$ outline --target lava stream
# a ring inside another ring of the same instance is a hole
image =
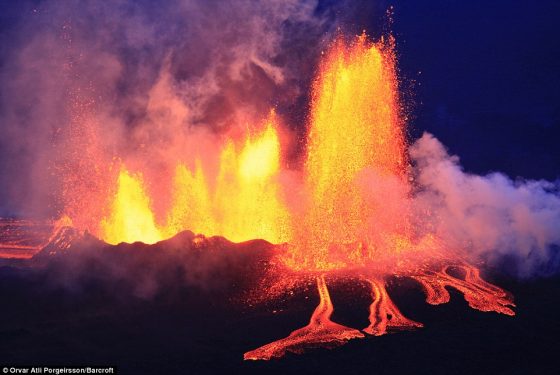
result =
[[[39,221],[20,220],[0,218],[0,258],[28,259],[50,244],[55,242],[60,237],[59,233],[73,224],[67,216],[63,216],[60,220],[43,222]]]
[[[480,278],[479,270],[472,266],[465,264],[457,267],[465,271],[465,280],[458,279],[448,274],[449,266],[444,266],[441,271],[430,271],[417,275],[411,277],[421,283],[426,295],[426,302],[430,304],[435,305],[446,303],[451,299],[446,287],[452,287],[462,293],[471,308],[486,312],[492,311],[512,316],[516,313],[510,308],[515,306],[512,297],[502,289],[485,281]]]
[[[405,330],[423,327],[423,324],[409,319],[404,316],[388,295],[384,281],[379,279],[367,279],[371,286],[373,302],[370,306],[370,313],[369,317],[370,325],[362,331],[372,335],[379,336],[388,333],[388,329]]]
[[[291,333],[288,337],[278,340],[244,354],[244,360],[269,360],[273,358],[279,358],[283,356],[288,352],[300,354],[306,349],[319,347],[330,348],[336,347],[344,344],[348,341],[355,338],[362,338],[365,336],[358,330],[335,323],[330,318],[334,310],[327,287],[324,276],[317,277],[317,283],[320,300],[319,304],[314,311],[308,325]]]

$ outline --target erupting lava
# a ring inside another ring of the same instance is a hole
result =
[[[237,242],[260,238],[280,245],[275,263],[285,279],[294,276],[316,279],[320,301],[307,326],[293,332],[287,337],[245,353],[245,359],[268,359],[280,357],[289,352],[300,353],[308,348],[338,346],[351,339],[382,335],[394,330],[420,328],[422,324],[406,318],[392,301],[386,289],[386,279],[392,275],[411,278],[422,284],[428,304],[448,303],[450,296],[446,286],[462,292],[471,308],[514,316],[512,297],[505,291],[482,280],[478,269],[472,266],[422,225],[423,220],[413,209],[414,186],[406,154],[405,121],[400,102],[393,41],[391,37],[372,44],[364,34],[348,43],[341,37],[329,48],[319,66],[317,77],[313,84],[304,166],[302,171],[289,171],[284,164],[280,121],[274,111],[256,127],[247,126],[246,134],[215,139],[220,156],[217,160],[197,154],[176,161],[169,172],[156,176],[141,170],[142,163],[127,163],[126,157],[114,156],[108,165],[90,167],[99,176],[105,170],[111,183],[89,181],[79,176],[63,179],[74,184],[66,191],[77,193],[71,198],[82,202],[66,212],[79,230],[88,230],[110,244],[140,241],[153,244],[185,230],[206,235],[220,235]],[[370,324],[361,331],[330,321],[334,308],[327,288],[326,277],[359,277],[371,287]],[[93,205],[84,194],[91,182],[93,197],[106,196],[93,210],[83,209]],[[22,244],[16,238],[10,246],[23,249],[38,244]],[[286,179],[283,172],[289,172],[300,177]],[[5,231],[11,223],[0,223],[0,230]],[[298,199],[286,199],[292,195],[298,195]]]
[[[280,143],[277,131],[276,115],[272,112],[261,130],[246,138],[240,150],[233,140],[228,140],[221,151],[219,170],[214,181],[210,181],[202,166],[202,161],[196,158],[194,171],[190,170],[185,164],[179,163],[176,168],[172,186],[172,204],[162,224],[158,223],[145,188],[145,183],[141,174],[134,174],[122,167],[118,177],[118,186],[110,207],[110,214],[100,222],[100,237],[108,243],[130,242],[141,241],[147,243],[154,243],[187,229],[207,235],[220,235],[235,241],[244,241],[256,238],[260,238],[276,243],[289,241],[289,213],[279,196],[280,192],[276,181],[280,167]]]
[[[240,152],[231,140],[227,142],[221,154],[219,170],[212,188],[198,160],[194,174],[189,172],[184,166],[178,166],[174,184],[173,209],[168,218],[168,226],[164,231],[168,237],[188,228],[198,233],[224,236],[234,241],[244,241],[256,238],[264,239],[274,243],[281,243],[289,240],[289,213],[280,197],[280,188],[277,180],[280,167],[280,144],[275,113],[272,112],[261,131],[247,137]]]
[[[291,246],[289,265],[293,268],[323,270],[361,266],[386,254],[391,254],[407,249],[409,240],[406,205],[408,189],[405,172],[404,140],[398,100],[393,51],[390,44],[369,44],[364,33],[351,46],[347,46],[341,38],[331,49],[323,61],[313,88],[313,95],[305,172],[305,186],[309,201]]]
[[[124,168],[119,172],[118,183],[118,188],[111,209],[111,216],[101,222],[102,239],[109,243],[114,244],[121,242],[131,242],[140,241],[151,244],[161,240],[162,237],[155,223],[153,214],[150,208],[150,201],[145,192],[143,186],[143,181],[141,175],[132,175]]]

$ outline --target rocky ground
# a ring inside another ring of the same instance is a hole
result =
[[[171,240],[152,246],[137,244],[110,247],[90,237],[73,242],[70,231],[61,240],[63,247],[48,247],[30,260],[0,260],[0,364],[41,365],[115,365],[121,374],[275,373],[370,374],[557,374],[560,343],[560,277],[549,277],[520,282],[491,269],[484,270],[486,278],[513,292],[517,306],[515,317],[471,310],[460,294],[453,291],[451,303],[438,306],[427,305],[418,284],[408,279],[392,279],[389,288],[390,295],[406,316],[426,325],[418,330],[356,340],[333,350],[321,349],[266,362],[243,361],[243,353],[274,340],[287,336],[290,332],[305,325],[318,301],[314,283],[304,284],[280,298],[263,303],[257,301],[267,270],[271,270],[271,254],[278,249],[263,241],[233,244],[219,238],[205,239],[186,232]],[[352,280],[329,283],[334,309],[333,321],[355,328],[365,328],[368,323],[369,290]]]

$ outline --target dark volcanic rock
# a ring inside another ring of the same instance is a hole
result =
[[[414,281],[396,278],[390,282],[388,290],[396,304],[407,317],[424,323],[425,327],[419,330],[357,340],[334,350],[315,350],[301,356],[289,355],[280,361],[260,362],[243,362],[243,353],[282,337],[306,324],[318,300],[314,286],[295,290],[287,297],[261,304],[254,304],[243,297],[248,290],[259,292],[259,282],[273,265],[272,255],[281,249],[261,240],[235,244],[220,237],[207,238],[184,232],[171,239],[154,245],[136,244],[108,245],[90,236],[65,235],[65,248],[47,248],[29,261],[0,267],[0,364],[71,365],[117,365],[120,374],[253,373],[281,374],[290,373],[461,374],[555,374],[557,366],[555,356],[559,348],[560,280],[556,277],[521,282],[509,279],[495,271],[485,276],[516,295],[516,317],[480,312],[469,308],[461,295],[452,291],[451,303],[439,306],[426,305],[420,287]],[[348,280],[329,283],[334,309],[333,321],[361,330],[367,323],[369,292],[363,285]]]
[[[110,245],[88,234],[80,234],[71,228],[64,228],[54,240],[31,259],[30,264],[44,274],[48,282],[55,284],[63,284],[73,290],[88,282],[101,281],[107,284],[118,284],[120,288],[130,288],[129,292],[145,297],[151,297],[163,289],[174,289],[188,286],[211,290],[229,288],[233,285],[240,288],[255,284],[257,278],[262,278],[268,267],[268,263],[275,251],[275,246],[263,240],[254,240],[242,243],[233,243],[221,237],[206,237],[187,231],[183,231],[172,238],[150,245],[139,242]]]

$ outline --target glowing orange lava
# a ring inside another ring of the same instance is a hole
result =
[[[151,210],[151,206],[150,201],[143,187],[143,180],[141,175],[132,175],[126,169],[121,169],[118,179],[118,188],[111,207],[111,213],[109,217],[102,220],[101,225],[101,238],[107,242],[112,244],[116,244],[122,242],[131,242],[140,241],[151,244],[156,242],[162,239],[162,235],[156,226],[154,216]]]
[[[406,318],[392,301],[386,289],[385,277],[390,274],[412,277],[423,285],[429,304],[449,302],[448,286],[457,289],[474,309],[514,315],[512,298],[504,291],[482,280],[477,269],[462,262],[444,257],[445,247],[433,234],[414,234],[409,206],[411,190],[406,173],[405,147],[392,42],[371,44],[363,34],[348,46],[341,40],[334,44],[322,63],[314,86],[305,167],[305,189],[309,200],[303,214],[295,217],[294,237],[282,259],[291,271],[312,272],[336,271],[337,275],[351,274],[359,270],[372,289],[369,319],[370,324],[362,331],[376,337],[397,330],[421,328],[422,324]],[[269,359],[282,356],[288,351],[298,353],[308,348],[339,346],[351,338],[364,337],[359,331],[333,324],[328,318],[332,312],[324,277],[318,279],[321,301],[308,326],[293,332],[287,337],[245,354],[245,359]],[[465,272],[464,280],[447,273],[451,263]],[[445,267],[439,272],[433,270],[445,258]]]
[[[366,333],[377,336],[383,335],[387,333],[389,329],[398,330],[405,330],[423,327],[421,323],[416,322],[409,319],[404,316],[390,298],[385,287],[385,281],[371,278],[373,279],[368,279],[372,289],[372,303],[370,306],[370,316],[369,314],[370,325],[364,329]]]
[[[284,356],[287,352],[300,353],[307,349],[316,347],[331,348],[341,345],[352,339],[365,337],[360,331],[333,322],[330,318],[334,310],[325,280],[324,275],[317,278],[317,284],[320,300],[319,304],[314,311],[308,325],[300,329],[294,331],[286,338],[276,341],[244,354],[244,360],[268,360]]]
[[[324,58],[319,69],[318,77],[313,86],[313,97],[307,147],[307,159],[305,165],[305,187],[309,201],[302,218],[298,218],[298,225],[287,262],[292,268],[325,270],[364,265],[381,253],[391,253],[403,250],[402,243],[407,241],[407,213],[404,204],[409,189],[404,175],[405,165],[404,141],[398,96],[398,84],[395,73],[393,52],[389,43],[370,44],[365,35],[361,35],[348,46],[341,38],[334,44]],[[371,225],[374,217],[376,225]]]
[[[193,174],[183,165],[178,165],[174,181],[173,204],[164,233],[168,237],[186,229],[207,235],[220,235],[234,241],[244,241],[257,238],[264,239],[274,243],[281,243],[290,240],[290,218],[289,213],[280,196],[281,188],[277,180],[280,167],[280,143],[277,131],[276,117],[272,112],[261,131],[253,135],[249,134],[240,150],[236,146],[232,140],[228,141],[221,153],[219,170],[213,185],[213,191],[199,160]]]
[[[48,245],[57,240],[58,235],[61,230],[73,226],[71,221],[67,216],[63,216],[59,219],[54,221],[39,221],[23,220],[0,218],[0,258],[13,259],[26,259],[30,258]]]
[[[154,243],[188,229],[206,235],[220,235],[234,241],[242,241],[260,238],[276,243],[287,242],[290,238],[290,218],[288,210],[280,197],[281,190],[277,180],[280,167],[280,145],[275,114],[271,113],[261,130],[248,135],[240,147],[230,138],[222,148],[217,175],[212,176],[204,170],[200,159],[196,159],[194,171],[190,170],[185,164],[177,163],[170,194],[172,198],[171,207],[162,220],[158,221],[143,176],[138,173],[132,173],[122,166],[118,178],[117,187],[108,209],[109,214],[101,220],[99,234],[100,238],[111,244],[140,241],[147,243]]]
[[[451,287],[457,290],[463,294],[470,307],[478,310],[487,312],[492,311],[512,316],[516,313],[510,308],[515,306],[512,296],[504,290],[481,279],[479,270],[472,266],[465,264],[454,266],[464,271],[465,275],[464,280],[459,279],[449,274],[450,265],[444,265],[440,271],[427,271],[421,274],[411,276],[421,284],[426,294],[426,300],[429,304],[436,305],[446,303],[451,299],[446,287]]]

